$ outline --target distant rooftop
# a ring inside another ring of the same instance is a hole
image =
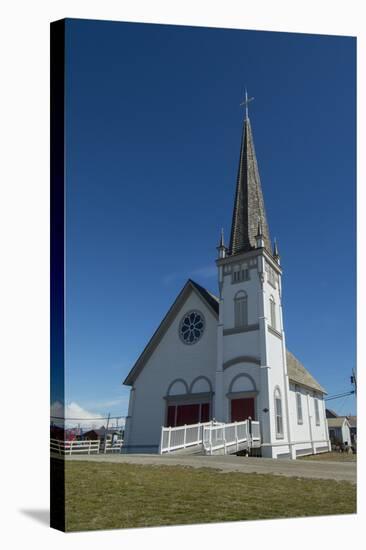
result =
[[[329,418],[327,419],[328,425],[328,427],[342,427],[344,423],[344,421],[347,421],[348,423],[348,418],[344,416],[338,416],[340,417],[333,418]]]

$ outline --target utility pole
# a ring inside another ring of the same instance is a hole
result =
[[[352,369],[351,382],[352,385],[353,383],[354,391],[354,392],[357,397],[357,381],[356,374],[354,369]]]

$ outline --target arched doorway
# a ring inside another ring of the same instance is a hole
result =
[[[237,422],[246,420],[250,417],[252,420],[256,420],[256,397],[258,393],[253,379],[249,374],[241,373],[234,377],[230,384],[227,396],[229,400],[229,413],[231,422]]]

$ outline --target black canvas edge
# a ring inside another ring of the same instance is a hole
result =
[[[57,394],[57,401],[61,402],[63,406],[62,418],[57,419],[57,423],[63,430],[64,426],[64,387],[65,334],[64,330],[65,296],[64,274],[65,262],[64,224],[65,202],[64,182],[65,170],[64,166],[65,100],[65,19],[50,23],[50,211],[51,215],[50,224],[50,308],[50,347],[51,351],[50,364],[51,404]],[[50,455],[50,526],[61,531],[65,531],[65,463],[64,458]],[[55,419],[51,418],[50,427]]]

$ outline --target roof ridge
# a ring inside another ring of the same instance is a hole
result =
[[[203,287],[189,278],[185,283],[183,287],[161,321],[140,355],[137,359],[124,381],[123,384],[127,385],[131,385],[143,367],[145,362],[149,356],[149,352],[154,349],[154,343],[158,344],[162,336],[174,313],[175,308],[178,307],[181,300],[184,295],[186,290],[189,286],[198,292],[201,297],[206,303],[213,314],[218,316],[219,303],[217,299]]]
[[[194,281],[190,278],[187,280],[193,284],[193,285],[199,289],[204,291],[208,294],[218,302],[219,302],[219,298],[214,294],[210,291],[198,283]]]

